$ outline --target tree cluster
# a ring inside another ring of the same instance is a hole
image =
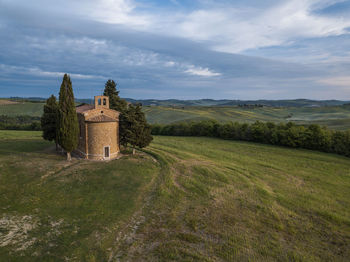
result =
[[[51,141],[55,141],[57,150],[57,145],[60,145],[67,153],[67,160],[70,161],[71,159],[71,152],[78,147],[78,141],[79,127],[78,120],[76,112],[74,96],[72,87],[72,83],[69,75],[65,74],[62,81],[59,94],[59,100],[57,103],[56,97],[53,95],[47,100],[44,106],[44,112],[41,118],[41,125],[43,132],[43,139]]]
[[[120,112],[119,121],[120,126],[119,129],[120,144],[126,147],[130,144],[133,149],[133,153],[135,153],[135,147],[142,148],[148,146],[153,139],[151,132],[151,126],[147,122],[144,113],[142,112],[142,108],[141,104],[134,105],[132,104],[128,104],[127,101],[119,97],[119,92],[116,88],[117,84],[112,80],[108,80],[105,85],[104,95],[109,97],[110,104],[110,108]]]
[[[327,128],[312,124],[308,126],[297,125],[291,122],[277,124],[270,122],[262,122],[258,121],[252,124],[232,122],[222,124],[212,120],[207,121],[193,122],[188,122],[165,125],[152,125],[152,135],[184,136],[201,136],[214,137],[231,140],[236,140],[249,141],[267,144],[284,146],[296,148],[302,148],[316,150],[324,152],[336,153],[350,157],[350,131],[334,131]]]

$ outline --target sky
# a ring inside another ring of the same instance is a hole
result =
[[[200,99],[204,98],[221,99],[294,99],[298,98],[350,100],[350,1],[336,0],[169,0],[0,0],[0,97],[45,97],[58,94],[64,72],[70,74],[76,98],[90,98],[101,93],[108,78],[116,81],[122,97],[141,99]]]

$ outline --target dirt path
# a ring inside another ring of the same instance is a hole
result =
[[[159,164],[161,168],[158,174],[154,176],[145,191],[145,193],[140,195],[139,201],[143,202],[142,206],[133,214],[128,222],[122,225],[120,225],[114,241],[113,248],[111,249],[108,261],[119,261],[123,257],[132,257],[132,254],[136,251],[134,246],[131,244],[140,237],[137,232],[140,227],[146,222],[148,218],[146,214],[146,211],[151,209],[152,203],[154,199],[154,193],[159,183],[159,178],[164,171],[164,167],[161,162],[156,159],[153,155],[145,151],[138,151],[138,154],[143,154],[152,159],[155,163]]]

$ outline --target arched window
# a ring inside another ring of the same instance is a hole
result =
[[[106,105],[107,104],[106,99],[105,97],[103,100],[103,105]]]
[[[99,98],[98,101],[98,105],[101,105],[101,98]]]

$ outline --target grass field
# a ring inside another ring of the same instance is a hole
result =
[[[146,155],[131,158],[125,157],[119,160],[105,163],[77,160],[67,163],[64,156],[55,154],[51,144],[40,139],[41,132],[26,132],[0,131],[0,257],[0,261],[63,261],[67,258],[71,261],[107,261],[108,249],[116,237],[115,232],[121,232],[132,216],[144,203],[144,194],[149,190],[152,180],[158,173],[158,167],[154,161]]]
[[[13,140],[11,141],[23,140],[21,139],[28,141],[32,140],[36,140],[37,142],[44,143],[45,146],[48,143],[41,139],[42,137],[42,132],[34,131],[24,131],[12,130],[10,131],[0,130],[0,139],[3,143],[6,140]]]
[[[145,217],[150,217],[140,229],[126,255],[127,259],[136,260],[213,261],[345,261],[350,257],[350,162],[347,158],[304,150],[296,150],[270,146],[203,138],[158,137],[148,150],[157,156],[163,165],[163,172],[154,206]]]
[[[41,116],[43,112],[43,109],[44,103],[40,103],[22,102],[18,102],[14,103],[10,103],[12,104],[7,103],[1,104],[0,102],[0,115],[16,116],[19,115],[37,116]]]
[[[318,124],[326,126],[332,129],[341,130],[350,129],[350,106],[307,107],[283,107],[279,108],[269,107],[245,108],[230,106],[199,106],[177,107],[148,106],[143,108],[148,121],[152,124],[158,123],[163,124],[167,124],[185,121],[192,121],[214,119],[220,122],[234,121],[251,123],[258,120],[263,121],[281,122],[292,121],[299,124]],[[24,102],[15,104],[0,104],[0,115],[14,116],[18,115],[41,116],[44,103],[36,103]]]
[[[0,99],[0,105],[6,105],[17,104],[17,102],[5,99]]]
[[[38,132],[25,132],[17,139],[12,131],[0,131],[0,261],[9,261],[133,261],[348,261],[350,253],[350,162],[348,158],[318,152],[207,138],[165,137],[155,137],[154,142],[146,150],[147,154],[141,153],[134,157],[128,156],[115,161],[105,163],[76,160],[68,164],[62,156],[53,154],[50,143],[41,140]]]
[[[340,130],[350,129],[350,106],[340,106],[338,107],[321,107],[317,108],[289,107],[278,108],[268,107],[247,108],[231,107],[180,107],[176,108],[168,107],[145,107],[144,109],[147,119],[150,123],[155,123],[168,124],[176,122],[214,119],[220,122],[228,122],[230,121],[245,122],[251,123],[257,121],[285,122],[290,121],[301,124],[318,124],[330,127],[330,128]]]

